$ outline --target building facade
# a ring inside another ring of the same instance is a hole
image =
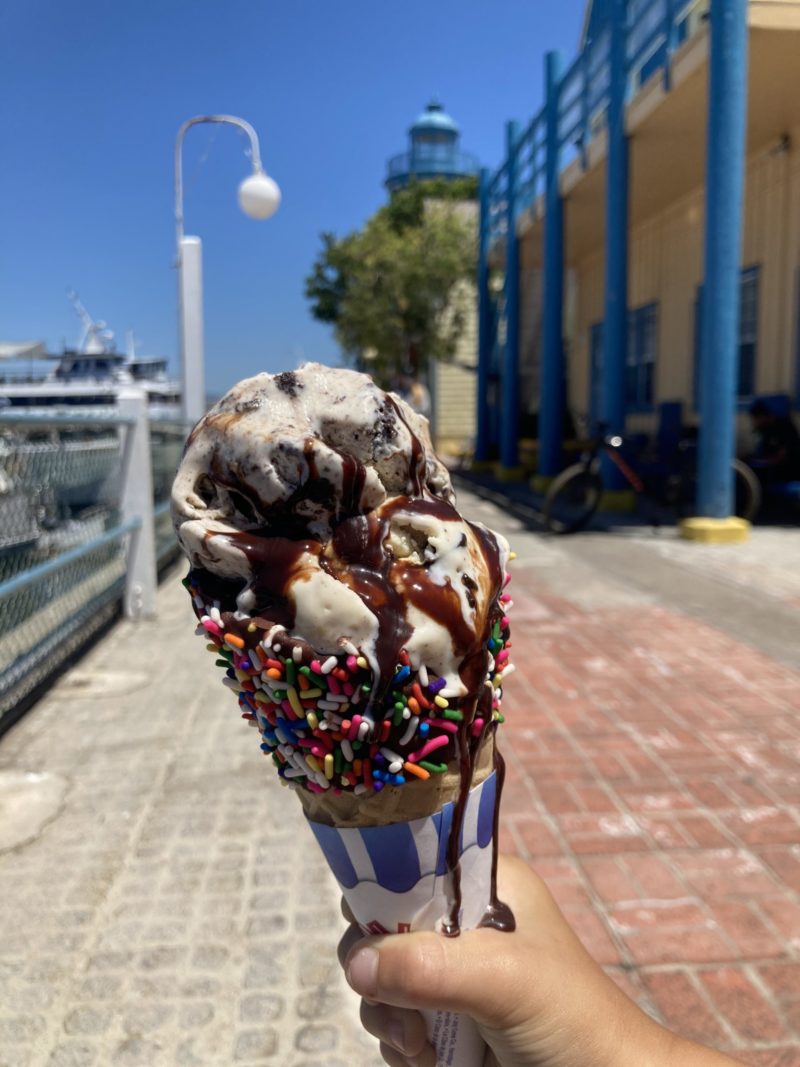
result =
[[[595,0],[587,6],[579,55],[567,67],[556,53],[547,57],[545,105],[524,129],[509,123],[507,156],[496,173],[483,178],[483,245],[478,455],[512,472],[520,465],[519,436],[528,428],[539,438],[538,471],[544,479],[556,473],[561,459],[562,405],[595,425],[601,421],[615,430],[656,433],[666,405],[678,411],[685,427],[697,426],[707,465],[730,465],[719,453],[744,445],[746,407],[762,395],[783,412],[800,402],[800,53],[800,2],[781,0]],[[705,501],[709,515],[722,509]]]

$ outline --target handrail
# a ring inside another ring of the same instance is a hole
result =
[[[93,412],[77,412],[73,414],[67,414],[62,411],[52,414],[39,411],[17,411],[0,408],[0,428],[5,422],[12,425],[57,426],[67,427],[84,426],[132,426],[136,420],[121,415],[109,414],[99,416]]]
[[[132,518],[84,544],[77,546],[11,578],[0,584],[0,601],[16,593],[39,580],[86,556],[112,542],[118,540],[142,526],[141,519]]]
[[[606,28],[572,60],[559,81],[559,149],[573,149],[570,158],[574,158],[574,146],[578,144],[585,166],[587,146],[599,131],[597,119],[608,104],[609,68],[610,58],[608,33]],[[692,24],[692,13],[703,6],[705,0],[640,0],[633,25],[627,28],[625,78],[638,85],[640,72],[647,67],[647,77],[664,67],[666,86],[671,54],[679,29],[684,34],[696,32],[697,26]],[[543,168],[537,167],[536,156],[543,146],[537,139],[538,124],[544,125],[545,110],[542,106],[530,120],[519,139],[517,151],[528,153],[521,183],[523,191],[534,191]],[[488,188],[490,213],[496,209],[502,174],[509,164],[506,158],[490,178]],[[523,195],[518,205],[519,211],[528,205]]]

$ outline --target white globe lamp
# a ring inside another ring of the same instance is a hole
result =
[[[270,218],[277,210],[281,201],[281,193],[276,181],[260,170],[255,172],[243,180],[239,187],[238,194],[239,205],[244,213],[255,220],[264,220]]]

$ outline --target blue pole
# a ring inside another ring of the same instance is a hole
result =
[[[737,388],[740,267],[747,91],[747,0],[711,0],[709,95],[705,205],[704,276],[699,405],[700,417],[697,512],[701,517],[726,518],[733,513],[733,476],[731,462],[735,454],[734,421]]]
[[[676,0],[665,0],[664,9],[664,24],[665,46],[663,76],[663,86],[665,91],[670,92],[672,85],[672,56],[676,48],[677,34],[677,26],[675,16]]]
[[[485,462],[490,458],[489,383],[491,369],[491,349],[492,341],[488,259],[490,203],[489,187],[490,183],[489,171],[484,167],[480,173],[479,196],[479,227],[477,285],[478,291],[478,356],[476,394],[476,437],[474,457],[477,462]]]
[[[625,382],[628,321],[627,294],[628,266],[628,145],[625,130],[625,106],[627,91],[627,60],[626,56],[627,0],[610,0],[609,99],[607,114],[608,139],[607,158],[605,281],[601,396],[601,417],[609,433],[624,434],[626,405]],[[615,465],[605,461],[603,469],[606,485],[614,490],[625,484]]]
[[[544,240],[543,327],[538,427],[539,443],[538,474],[544,478],[554,477],[561,469],[562,440],[565,393],[563,351],[563,207],[559,186],[560,155],[559,118],[560,84],[563,67],[563,58],[560,52],[550,51],[545,56],[545,110],[546,132]]]
[[[500,466],[507,476],[514,474],[519,464],[519,444],[518,437],[519,415],[519,355],[518,351],[519,331],[519,254],[516,230],[516,204],[517,196],[519,123],[510,120],[506,125],[507,182],[505,285],[504,289],[506,330],[501,385]]]

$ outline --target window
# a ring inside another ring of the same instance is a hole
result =
[[[754,266],[742,270],[740,276],[739,337],[737,395],[739,400],[745,403],[755,394],[758,332],[759,280],[760,267]],[[693,399],[695,408],[699,407],[700,361],[702,342],[704,288],[701,284],[698,288],[695,301],[693,342],[694,346]]]
[[[742,271],[740,285],[739,357],[738,382],[738,397],[743,398],[753,397],[755,390],[755,374],[758,331],[758,291],[759,267],[753,267]]]
[[[602,409],[602,401],[601,392],[602,388],[603,342],[603,322],[598,322],[591,325],[589,331],[589,365],[590,369],[589,388],[589,417],[592,431],[596,427],[601,417]]]
[[[653,409],[654,378],[657,344],[657,305],[653,303],[630,310],[628,321],[628,339],[625,383],[626,409],[633,412],[647,412]]]

